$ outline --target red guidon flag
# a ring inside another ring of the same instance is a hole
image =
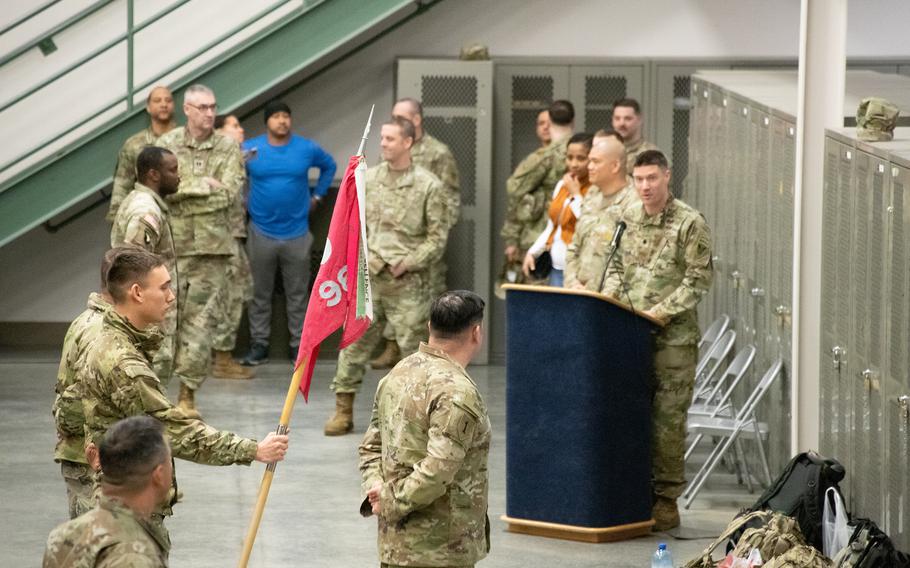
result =
[[[301,365],[305,365],[299,388],[306,401],[321,342],[342,325],[344,329],[339,349],[343,349],[355,341],[366,332],[373,318],[373,308],[367,261],[366,228],[364,207],[366,166],[363,156],[352,156],[350,160],[338,193],[320,267],[310,297],[303,327],[295,368],[299,373]]]

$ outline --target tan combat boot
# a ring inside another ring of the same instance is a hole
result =
[[[353,407],[354,393],[336,393],[336,401],[335,414],[326,422],[323,433],[327,436],[338,436],[346,434],[353,430]]]
[[[384,351],[380,355],[370,362],[371,369],[384,369],[393,367],[401,360],[401,354],[396,341],[387,339]]]
[[[192,418],[201,419],[201,414],[196,410],[194,396],[194,390],[188,387],[185,383],[181,383],[179,396],[178,398],[177,407],[181,409]]]
[[[656,523],[652,526],[652,531],[657,532],[667,531],[680,525],[680,517],[676,501],[676,499],[667,498],[658,496],[652,508],[652,517]]]
[[[255,375],[255,371],[251,368],[243,366],[233,359],[231,352],[227,351],[220,351],[216,350],[214,353],[214,361],[212,369],[212,376],[219,379],[252,379]]]

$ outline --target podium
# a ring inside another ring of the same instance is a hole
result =
[[[590,542],[616,541],[646,534],[651,532],[651,410],[653,333],[659,329],[660,321],[633,312],[611,298],[594,292],[541,286],[505,285],[507,308],[507,430],[506,434],[507,514],[502,517],[511,532]]]

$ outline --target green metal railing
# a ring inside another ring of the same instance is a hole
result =
[[[0,106],[0,113],[32,96],[112,49],[126,43],[127,53],[126,94],[111,99],[86,117],[36,144],[0,165],[1,174],[38,150],[68,135],[125,102],[126,109],[86,136],[91,137],[124,117],[138,111],[134,104],[135,95],[142,91],[265,17],[292,0],[277,0],[270,5],[168,67],[154,78],[136,85],[134,81],[134,39],[137,34],[193,0],[180,0],[159,11],[138,25],[134,21],[134,0],[127,0],[126,31],[55,73],[50,77],[37,83]],[[0,59],[0,67],[38,47],[40,43],[83,21],[117,0],[104,0],[95,3]],[[26,177],[63,153],[76,142],[39,161],[0,185],[0,192]],[[283,25],[282,20],[271,24],[239,44],[226,51],[224,55],[233,53],[262,36]],[[47,3],[5,28],[4,33],[37,15],[60,0]],[[298,16],[329,0],[303,0]],[[176,81],[174,87],[181,86],[184,81]]]

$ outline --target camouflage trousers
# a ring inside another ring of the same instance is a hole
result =
[[[374,321],[364,335],[339,353],[337,371],[330,387],[337,393],[354,393],[358,392],[369,361],[373,352],[382,340],[382,332],[388,322],[394,331],[394,337],[404,357],[417,351],[420,342],[427,340],[430,303],[429,279],[425,272],[410,272],[397,279],[391,276],[388,270],[384,270],[378,274],[371,277],[374,297]]]
[[[430,302],[447,290],[447,266],[444,260],[442,258],[433,264],[428,273],[429,285],[429,298]],[[388,341],[394,341],[396,337],[393,326],[388,322],[383,330],[382,336]]]
[[[685,485],[684,462],[687,416],[693,393],[698,351],[696,345],[662,345],[659,341],[655,348],[654,361],[655,382],[652,403],[652,475],[654,486],[654,493],[658,496],[674,500],[681,495]]]
[[[69,514],[69,518],[73,519],[94,508],[95,503],[94,492],[93,472],[88,465],[61,459],[61,472],[66,486]]]
[[[253,298],[253,282],[249,259],[245,247],[235,238],[235,252],[231,257],[222,297],[217,304],[220,311],[216,316],[216,324],[213,335],[213,349],[220,351],[233,351],[236,343],[238,329],[241,321],[244,305]]]
[[[164,337],[159,348],[154,357],[153,362],[153,368],[159,380],[166,391],[166,390],[174,371],[174,357],[178,340],[177,333],[177,327],[178,315],[181,303],[180,297],[180,289],[176,291],[178,298],[172,308],[168,312],[164,321],[161,326],[161,330]]]
[[[220,309],[217,304],[223,296],[223,291],[231,257],[224,255],[198,255],[198,256],[177,257],[181,291],[179,296],[178,331],[173,375],[193,390],[198,389],[206,378],[210,370],[213,334]]]

